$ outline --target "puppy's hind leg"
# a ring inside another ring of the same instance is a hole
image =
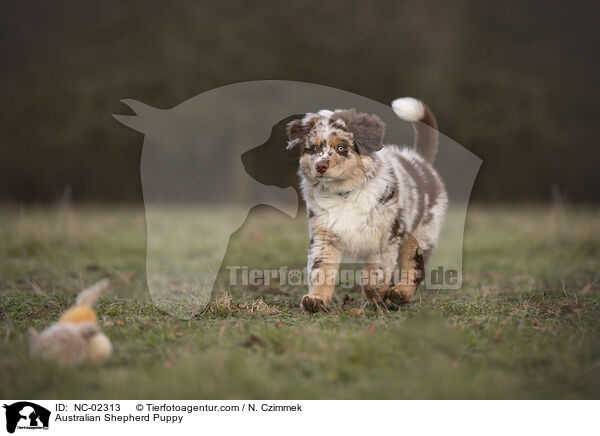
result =
[[[374,253],[367,257],[365,263],[365,267],[363,271],[363,279],[362,283],[365,294],[370,303],[377,304],[383,303],[387,296],[390,292],[390,288],[393,282],[393,276],[398,254],[398,244],[392,243],[382,251]]]
[[[399,250],[398,263],[400,270],[400,281],[394,284],[391,288],[386,300],[393,305],[400,305],[407,304],[411,302],[416,291],[423,279],[425,274],[423,255],[415,238],[409,235],[402,243]]]

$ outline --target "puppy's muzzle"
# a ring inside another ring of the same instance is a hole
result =
[[[320,174],[324,174],[327,170],[329,167],[329,160],[319,160],[315,165],[315,170]]]

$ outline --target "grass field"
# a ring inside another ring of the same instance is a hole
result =
[[[0,209],[0,397],[5,398],[170,398],[174,399],[313,398],[365,399],[370,398],[600,398],[600,210],[586,209],[471,207],[465,228],[464,285],[461,291],[421,291],[415,302],[397,312],[387,313],[363,306],[364,299],[356,289],[341,291],[331,314],[305,315],[297,307],[303,288],[277,289],[256,287],[216,295],[206,311],[191,320],[176,319],[158,309],[150,300],[145,282],[145,219],[143,209],[113,208]],[[114,285],[97,306],[101,325],[114,344],[115,352],[108,364],[66,371],[29,359],[26,330],[30,326],[42,329],[58,318],[81,288],[103,277],[111,277]],[[228,254],[229,260],[250,255],[271,264],[302,265],[306,247],[306,230],[299,219],[289,228],[273,228],[273,234],[240,233]]]

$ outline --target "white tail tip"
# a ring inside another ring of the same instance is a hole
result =
[[[392,102],[392,108],[395,113],[402,119],[406,121],[413,122],[420,121],[425,115],[425,108],[422,102],[416,99],[409,97],[399,98]]]

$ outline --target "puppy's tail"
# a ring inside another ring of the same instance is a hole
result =
[[[415,134],[415,149],[427,162],[433,163],[438,150],[438,143],[439,137],[437,127],[437,122],[431,110],[422,101],[409,97],[396,99],[392,103],[392,110],[402,119],[412,123]]]

